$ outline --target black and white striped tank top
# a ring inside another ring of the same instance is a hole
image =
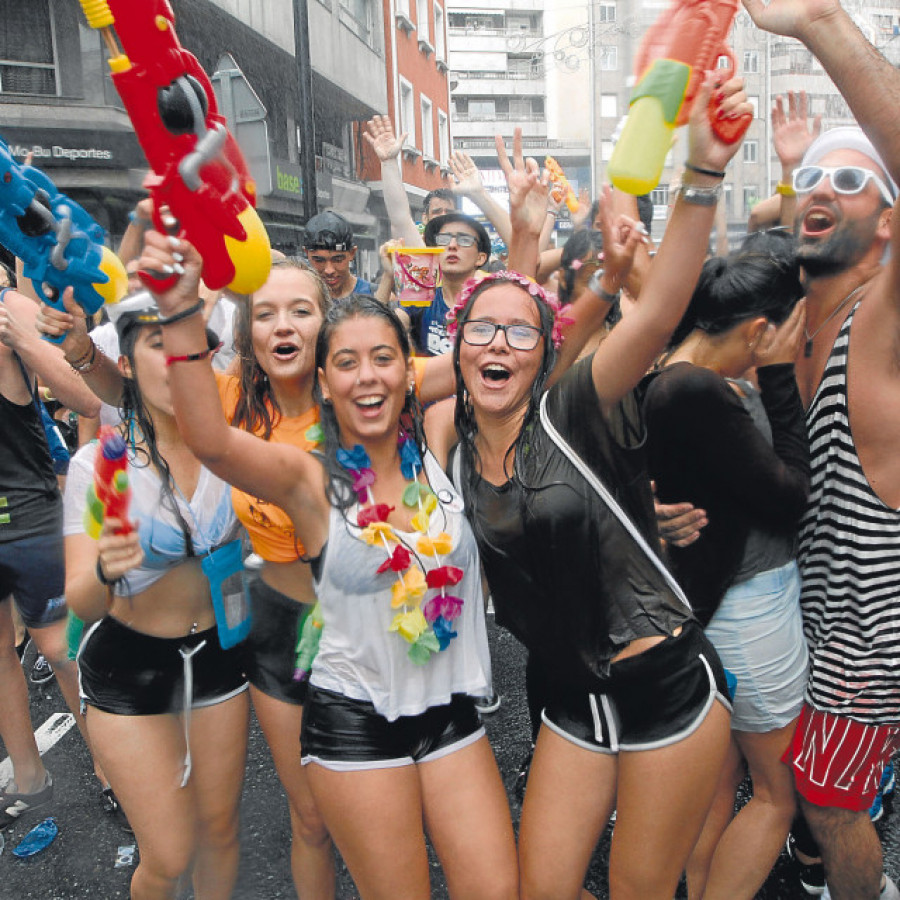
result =
[[[807,414],[812,470],[810,502],[801,524],[800,560],[803,582],[801,602],[811,657],[807,699],[814,707],[872,724],[900,723],[900,512],[885,505],[873,491],[861,467],[849,423],[847,400],[847,361],[851,325],[858,303],[842,326],[827,363],[823,377]]]

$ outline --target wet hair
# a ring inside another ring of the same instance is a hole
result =
[[[323,461],[328,477],[328,499],[336,508],[345,511],[356,501],[352,488],[352,477],[337,460],[337,451],[341,446],[340,429],[332,404],[323,397],[318,373],[325,370],[334,334],[341,324],[359,317],[383,320],[394,332],[404,361],[411,357],[410,339],[398,316],[388,307],[371,296],[354,293],[329,307],[318,336],[315,355],[316,375],[312,394],[320,410],[320,423],[324,434]],[[400,418],[400,431],[409,435],[414,441],[424,461],[427,448],[423,425],[423,412],[415,390],[407,390]]]
[[[282,414],[271,388],[269,378],[255,356],[252,339],[252,311],[254,295],[250,295],[246,302],[237,302],[234,339],[236,353],[240,361],[239,380],[237,398],[231,424],[246,431],[259,435],[265,440],[269,439]],[[304,273],[314,282],[318,307],[324,319],[332,302],[329,290],[320,275],[306,262],[297,258],[289,257],[273,261],[272,269],[293,269]]]
[[[142,397],[138,383],[135,350],[138,337],[143,329],[161,327],[155,323],[140,322],[136,317],[128,316],[118,321],[120,355],[126,356],[133,376],[124,378],[121,403],[122,417],[127,429],[126,440],[131,450],[133,464],[140,467],[154,466],[161,477],[160,504],[174,515],[183,534],[186,556],[191,557],[196,556],[189,526],[179,508],[176,498],[176,489],[169,465],[158,449],[154,424]],[[207,344],[212,347],[218,343],[218,336],[207,328]],[[137,446],[138,435],[142,441],[142,446]]]
[[[786,232],[757,232],[748,237],[740,251],[727,257],[714,257],[705,263],[685,315],[673,334],[669,346],[677,347],[695,328],[709,335],[722,334],[744,321],[761,316],[775,324],[783,323],[804,292],[800,279],[800,271],[794,250],[792,237]]]
[[[561,258],[560,267],[564,270],[558,286],[558,294],[560,302],[564,304],[569,303],[576,298],[572,296],[578,273],[577,267],[572,267],[575,260],[582,261],[589,253],[593,255],[603,249],[602,232],[594,230],[581,229],[572,233],[564,245]]]
[[[467,303],[458,314],[455,340],[453,350],[453,363],[456,380],[456,398],[454,418],[460,446],[460,450],[472,464],[468,468],[469,476],[461,486],[466,510],[475,509],[475,493],[479,478],[477,461],[478,453],[475,443],[477,428],[473,407],[461,373],[460,359],[463,325],[469,318],[474,304],[479,297],[497,285],[512,284],[532,299],[538,311],[543,349],[540,369],[531,388],[529,404],[521,430],[508,453],[513,456],[516,470],[523,471],[523,456],[526,451],[526,443],[523,438],[531,429],[538,416],[540,400],[556,360],[556,352],[553,340],[555,315],[553,309],[538,297],[528,294],[517,281],[502,279],[487,282],[473,291]]]
[[[424,199],[423,210],[427,215],[432,200],[439,199],[447,201],[452,204],[454,209],[456,208],[456,197],[450,189],[444,188],[439,188],[429,192]]]

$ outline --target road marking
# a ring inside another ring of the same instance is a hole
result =
[[[35,739],[39,752],[42,756],[55,745],[75,724],[75,717],[70,713],[57,713],[50,716],[35,732]],[[13,771],[11,759],[7,757],[0,762],[0,786],[5,784],[13,778]]]

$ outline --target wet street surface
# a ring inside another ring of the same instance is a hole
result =
[[[117,826],[112,816],[102,810],[100,789],[92,773],[88,754],[76,728],[69,729],[45,754],[45,763],[55,779],[54,802],[32,813],[3,833],[7,845],[0,858],[0,899],[5,900],[113,900],[126,897],[134,863],[116,866],[120,848],[133,844],[133,838]],[[289,824],[287,807],[264,741],[254,719],[252,723],[241,815],[241,864],[235,900],[275,900],[295,897],[289,873]],[[514,794],[515,777],[529,747],[529,727],[524,695],[524,652],[510,635],[489,621],[496,685],[503,699],[499,711],[486,718],[486,725],[510,798],[514,822],[518,820],[521,807]],[[59,836],[49,848],[27,861],[16,859],[11,851],[31,827],[52,814],[59,824]],[[759,897],[763,900],[801,900],[806,897],[783,854]],[[34,729],[65,710],[55,680],[39,686],[29,684]],[[894,815],[888,803],[885,816],[877,826],[884,844],[887,871],[896,879],[900,873],[900,814]],[[606,865],[612,829],[607,828],[592,862],[586,886],[599,898],[607,898]],[[448,897],[438,862],[432,855],[432,897]],[[358,896],[345,869],[341,869],[337,896],[350,900]],[[30,648],[25,658],[28,671],[35,652]]]

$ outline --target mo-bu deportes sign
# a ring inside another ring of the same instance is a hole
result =
[[[19,161],[24,161],[28,153],[33,153],[33,164],[39,168],[68,167],[107,168],[123,169],[134,168],[147,168],[146,160],[134,135],[128,132],[85,131],[70,129],[3,127],[0,133],[7,142],[14,157]]]

